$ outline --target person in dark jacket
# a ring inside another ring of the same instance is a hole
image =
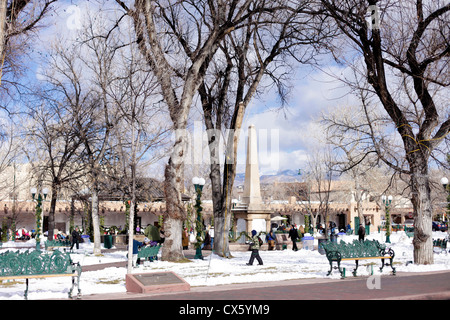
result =
[[[292,225],[290,230],[289,232],[289,236],[291,239],[293,243],[293,251],[298,251],[298,250],[297,246],[296,241],[299,236],[298,237],[298,232],[294,225]]]
[[[206,231],[205,236],[202,249],[205,250],[212,250],[211,243],[211,238],[208,232],[207,233]]]
[[[365,233],[365,228],[361,223],[358,230],[358,237],[359,241],[364,241]]]
[[[133,243],[132,258],[132,265],[133,267],[137,267],[138,264],[140,264],[139,258],[138,260],[139,247],[145,246],[144,245],[144,243],[137,241],[139,240],[133,239]],[[147,238],[145,239],[149,241],[149,239]]]
[[[71,238],[72,245],[71,246],[70,251],[72,251],[75,244],[76,244],[76,248],[78,251],[79,247],[80,235],[78,227],[74,227],[76,228],[72,231]]]
[[[252,252],[249,262],[248,261],[247,265],[253,265],[254,259],[256,258],[259,264],[259,265],[263,265],[263,262],[260,256],[259,255],[259,251],[260,245],[256,230],[252,230],[252,242],[250,247]]]
[[[274,236],[272,229],[266,236],[266,240],[268,244],[268,250],[274,250],[275,248],[275,243],[276,239],[275,234]]]

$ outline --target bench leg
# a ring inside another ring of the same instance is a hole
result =
[[[394,276],[395,274],[396,276],[396,268],[394,268],[393,263],[393,258],[394,257],[390,258],[390,265]]]
[[[80,299],[81,297],[81,293],[79,279],[80,281],[79,276],[75,277],[72,277],[72,285],[68,295],[69,297],[69,299],[73,299],[73,295],[72,294],[75,286],[75,282],[76,280],[77,291],[78,289],[77,297],[75,298]],[[74,279],[77,278],[77,280]]]
[[[29,284],[29,280],[30,279],[26,278],[26,289],[24,293],[24,296],[25,300],[28,300],[28,292]]]
[[[81,268],[82,267],[78,266],[78,270],[74,271],[77,272],[77,275],[72,277],[72,284],[71,288],[69,292],[69,298],[72,299],[73,297],[72,295],[74,287],[75,287],[75,280],[76,282],[77,288],[78,290],[77,299],[80,299],[81,297],[80,281],[81,273]],[[76,277],[76,281],[75,279]]]
[[[336,269],[338,269],[341,275],[341,278],[344,279],[345,277],[345,271],[341,268],[340,264],[340,260],[331,260],[329,261],[330,265],[330,269],[327,274],[328,277],[332,272],[333,268]],[[337,262],[337,266],[333,267],[333,261],[335,261]]]
[[[72,277],[72,285],[69,291],[68,295],[69,299],[72,299],[72,294],[75,283],[75,277]]]
[[[385,264],[384,259],[381,259],[382,264],[380,268],[380,272],[382,272],[383,269]]]
[[[342,261],[338,260],[337,263],[338,263],[338,267],[337,267],[341,275],[341,279],[344,279],[345,277],[345,273],[343,269],[341,268],[340,263]]]
[[[330,265],[330,269],[328,273],[327,274],[328,277],[332,272],[333,268],[332,263],[332,261],[329,261]]]
[[[355,260],[356,267],[355,268],[352,273],[355,278],[357,275],[357,270],[359,266],[359,260]]]
[[[81,299],[81,294],[80,283],[80,279],[81,273],[78,273],[77,278],[76,276],[77,291],[78,289],[77,297],[75,298],[80,299]]]

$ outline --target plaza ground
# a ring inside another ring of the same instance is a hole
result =
[[[407,237],[403,231],[391,235],[391,244],[387,244],[395,251],[394,263],[398,276],[390,276],[390,267],[385,267],[381,275],[378,271],[379,261],[374,262],[369,260],[360,263],[357,278],[349,277],[341,281],[339,272],[335,269],[330,277],[326,275],[330,267],[327,258],[316,250],[300,250],[296,252],[291,250],[261,251],[260,254],[264,262],[263,266],[246,266],[251,253],[247,251],[232,251],[233,258],[229,259],[220,257],[210,251],[203,251],[204,260],[194,259],[194,250],[185,250],[185,255],[189,262],[177,263],[162,261],[146,262],[133,270],[133,273],[173,271],[191,285],[191,290],[188,294],[189,298],[200,292],[222,292],[229,286],[236,288],[255,287],[260,286],[262,291],[267,287],[287,286],[298,283],[302,285],[321,284],[325,286],[330,284],[337,285],[343,281],[347,288],[359,281],[367,288],[367,279],[371,276],[381,276],[382,287],[396,281],[406,276],[435,274],[441,272],[447,276],[450,272],[450,253],[434,253],[435,263],[432,265],[413,265],[413,256],[412,239]],[[73,261],[82,264],[81,286],[83,299],[99,299],[116,296],[126,297],[125,279],[127,259],[125,246],[102,250],[102,256],[93,256],[93,244],[81,244],[80,249],[71,255]],[[71,280],[62,278],[33,280],[30,281],[29,299],[66,299]],[[24,281],[15,283],[4,283],[0,285],[0,300],[23,300]],[[15,248],[6,248],[8,243],[4,244],[3,252],[7,250],[27,250],[26,246],[32,247],[32,241],[27,243],[17,243]],[[384,232],[370,234],[367,239],[375,239],[384,242]],[[342,267],[352,270],[354,266],[354,261],[342,262]],[[433,238],[445,238],[448,233],[434,232]],[[343,236],[341,240],[353,242],[356,236]],[[414,296],[415,292],[409,289],[407,296]],[[171,299],[177,296],[165,296],[165,299]],[[444,281],[448,286],[449,281]]]

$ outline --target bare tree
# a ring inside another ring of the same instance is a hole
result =
[[[364,178],[365,173],[378,163],[375,153],[363,152],[364,145],[363,140],[368,138],[364,131],[367,127],[366,122],[366,116],[360,112],[359,107],[341,106],[322,115],[321,121],[325,128],[327,142],[333,146],[336,153],[336,169],[342,174],[349,176],[354,183],[353,193],[357,205],[358,217],[361,224],[365,224],[362,207],[363,194],[368,192],[369,187],[365,185]],[[348,128],[359,128],[353,131]],[[355,230],[359,227],[355,225]]]
[[[20,56],[26,54],[33,34],[38,28],[42,26],[42,22],[52,9],[52,4],[58,0],[47,0],[43,1],[31,0],[0,0],[0,89],[3,96],[14,96],[14,92],[10,92],[10,88],[15,88],[20,91],[24,86],[15,80],[23,74],[23,62],[20,61]],[[4,107],[6,106],[0,103],[0,106]]]
[[[122,64],[122,77],[113,83],[110,94],[120,120],[113,130],[114,138],[112,145],[121,162],[121,179],[124,184],[125,197],[130,200],[130,212],[128,226],[128,273],[132,272],[132,258],[134,226],[134,219],[138,201],[145,201],[142,197],[138,199],[137,180],[140,166],[151,164],[161,159],[165,154],[164,146],[168,137],[167,120],[157,100],[158,92],[153,73],[148,70],[148,66],[139,58],[139,54],[131,48],[131,52],[121,56]]]
[[[347,1],[321,0],[327,16],[331,17],[341,31],[342,36],[339,50],[335,50],[335,56],[345,60],[339,52],[344,49],[342,41],[350,44],[353,53],[358,53],[355,60],[349,62],[359,74],[357,81],[348,81],[353,88],[364,89],[357,82],[371,85],[364,91],[370,95],[359,95],[368,98],[376,97],[386,112],[391,125],[390,130],[395,130],[402,143],[398,144],[401,157],[397,157],[397,163],[385,155],[394,154],[388,151],[392,146],[379,139],[372,124],[368,122],[371,133],[373,151],[389,166],[400,173],[409,175],[412,201],[414,208],[414,263],[419,264],[433,264],[431,228],[432,210],[430,194],[429,161],[439,153],[438,145],[449,142],[447,135],[450,129],[450,120],[446,109],[443,91],[449,84],[448,73],[450,48],[448,23],[450,11],[450,5],[444,1],[404,1],[400,2],[371,0],[367,1]]]
[[[48,224],[49,222],[48,238],[53,239],[55,224],[55,216],[56,202],[59,196],[61,190],[69,181],[80,178],[85,174],[84,167],[76,158],[81,146],[81,142],[74,128],[74,119],[70,110],[68,101],[54,99],[42,94],[39,106],[33,105],[30,110],[31,125],[26,134],[27,139],[24,145],[26,154],[29,161],[32,165],[33,174],[38,183],[44,185],[46,184],[50,186],[51,198]]]
[[[175,142],[165,170],[165,184],[166,206],[168,214],[165,221],[166,238],[162,258],[166,260],[179,260],[183,258],[181,242],[182,221],[186,219],[186,215],[181,199],[181,192],[183,184],[183,158],[186,152],[186,130],[189,112],[195,95],[205,75],[209,65],[221,42],[227,34],[240,27],[251,17],[260,12],[273,10],[279,5],[278,1],[215,1],[186,1],[170,3],[159,1],[149,1],[139,0],[134,2],[134,8],[128,5],[123,1],[115,0],[133,20],[137,41],[142,55],[157,77],[164,100],[168,108],[175,134]]]
[[[3,117],[2,116],[0,122],[0,126],[4,129],[0,131],[0,176],[3,176],[0,180],[0,187],[3,191],[1,195],[0,194],[0,199],[3,199],[7,193],[11,193],[15,194],[15,190],[12,190],[11,187],[10,175],[4,175],[4,173],[8,172],[8,168],[15,167],[15,161],[20,157],[22,141],[22,138],[18,129],[17,123],[17,119],[13,119],[7,115]]]
[[[274,87],[283,106],[286,102],[289,91],[289,79],[295,69],[293,65],[300,63],[314,63],[316,56],[320,51],[322,41],[331,36],[326,24],[316,21],[317,12],[310,0],[297,3],[286,1],[280,1],[279,6],[269,11],[262,11],[249,18],[243,27],[227,35],[221,44],[215,58],[211,62],[208,72],[199,89],[208,137],[208,144],[210,152],[211,179],[213,194],[214,215],[216,226],[216,240],[214,244],[216,253],[225,256],[229,256],[228,239],[228,231],[230,227],[232,190],[236,173],[237,151],[242,122],[247,107],[254,99]],[[222,135],[226,149],[224,164],[221,173],[221,157],[219,153]]]
[[[319,215],[323,216],[325,226],[325,230],[327,230],[331,213],[330,204],[333,201],[332,188],[333,179],[335,171],[335,159],[333,158],[333,154],[329,148],[325,147],[326,148],[313,150],[308,156],[308,158],[304,168],[300,169],[303,180],[303,184],[302,188],[295,188],[296,195],[300,200],[298,204],[311,216],[313,231],[317,224],[317,220]]]

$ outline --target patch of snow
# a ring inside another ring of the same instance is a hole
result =
[[[194,259],[186,263],[176,263],[158,260],[150,263],[146,262],[138,267],[133,269],[133,273],[172,271],[185,280],[192,286],[212,286],[237,283],[245,283],[310,278],[327,278],[329,263],[325,255],[321,255],[317,250],[313,251],[302,249],[296,252],[289,249],[281,251],[260,251],[260,255],[264,262],[264,266],[258,266],[256,260],[253,266],[246,266],[250,256],[250,252],[231,252],[233,257],[229,259],[220,257],[214,254],[206,257],[202,260]],[[394,232],[390,237],[392,244],[385,244],[395,251],[394,262],[397,272],[422,272],[450,270],[450,255],[447,247],[447,253],[434,254],[434,265],[416,265],[408,262],[413,260],[413,251],[412,238],[408,238],[404,232]],[[125,283],[126,267],[118,268],[113,267],[104,269],[100,271],[86,271],[81,274],[80,288],[83,295],[122,292],[126,292]],[[68,291],[71,286],[71,278],[67,277],[57,278],[29,279],[28,300],[43,299],[67,298]],[[93,243],[82,243],[76,253],[71,254],[72,260],[84,266],[98,264],[127,261],[127,252],[102,250],[102,256],[93,256]],[[25,287],[25,280],[18,280],[17,283],[4,281],[0,285],[0,300],[22,300]],[[0,253],[9,250],[25,251],[27,247],[33,250],[36,243],[32,240],[27,242],[12,242],[4,243]],[[370,265],[374,261],[362,260],[358,269],[358,276],[369,276],[371,271]],[[385,242],[385,236],[383,232],[368,235],[365,239]],[[358,238],[353,235],[344,235],[339,237],[338,241],[350,242]],[[354,267],[354,261],[341,262],[341,266],[351,271]],[[448,237],[446,232],[433,232],[433,239]],[[340,275],[336,269],[328,278],[339,279]],[[383,269],[383,274],[388,274],[392,271],[388,265]],[[374,274],[379,274],[378,267],[373,267]],[[376,260],[376,266],[381,264]],[[14,247],[8,249],[4,247]]]

